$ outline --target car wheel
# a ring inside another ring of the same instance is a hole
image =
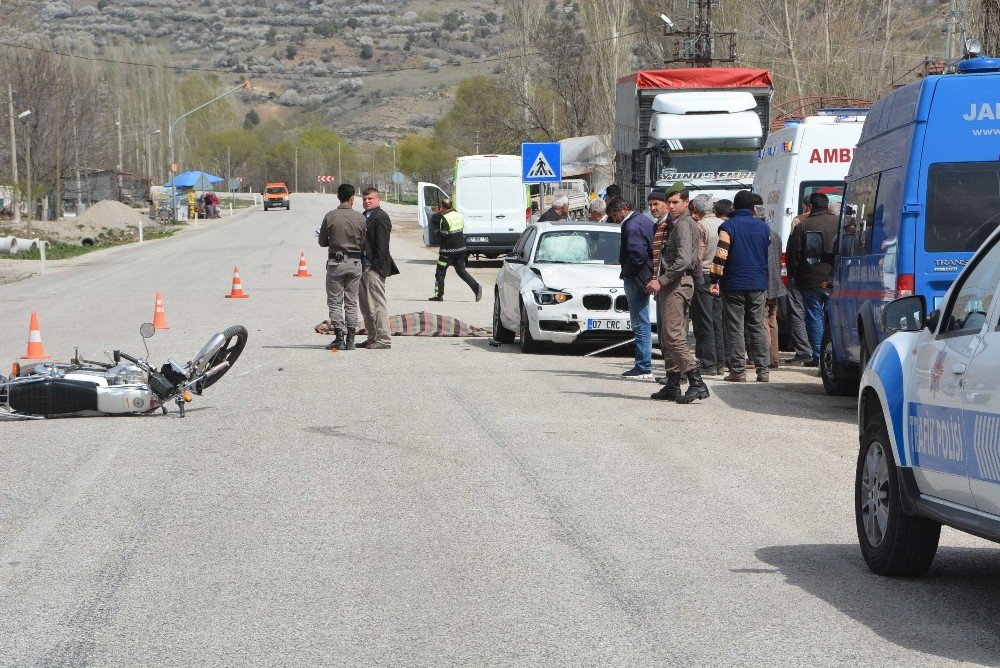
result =
[[[857,531],[864,560],[871,571],[881,575],[910,577],[922,575],[929,569],[938,547],[941,525],[927,518],[909,516],[903,512],[899,480],[882,412],[877,410],[869,421],[862,440],[856,471],[855,506]]]
[[[532,338],[528,321],[527,313],[523,303],[520,305],[520,322],[519,326],[520,344],[520,348],[523,353],[532,354],[539,352],[541,349],[541,344]]]
[[[493,337],[495,341],[502,343],[513,343],[517,333],[508,329],[502,324],[501,315],[501,306],[498,290],[495,293],[495,300],[493,314]]]
[[[835,359],[831,335],[828,330],[824,335],[821,349],[820,366],[820,372],[824,388],[829,396],[851,396],[857,394],[859,381],[844,377],[843,365]]]

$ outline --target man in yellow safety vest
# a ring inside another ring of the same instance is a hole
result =
[[[467,251],[464,233],[464,221],[462,215],[452,208],[452,200],[446,196],[435,209],[437,214],[431,224],[438,224],[440,229],[441,241],[435,276],[435,293],[428,301],[443,301],[445,277],[449,266],[454,266],[458,276],[464,280],[474,292],[477,303],[482,297],[482,287],[468,272],[465,265]]]

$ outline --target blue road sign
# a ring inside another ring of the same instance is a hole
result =
[[[522,143],[522,180],[526,183],[541,183],[558,182],[562,180],[561,159],[561,146],[557,141],[548,143]]]

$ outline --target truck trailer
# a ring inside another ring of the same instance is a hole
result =
[[[773,91],[769,70],[742,68],[686,68],[641,71],[619,79],[616,92],[615,153],[616,177],[625,197],[640,209],[644,207],[648,193],[655,187],[667,187],[677,181],[683,181],[693,194],[708,193],[714,197],[731,199],[738,190],[751,188],[758,161],[758,152],[764,146],[770,127],[770,114]]]

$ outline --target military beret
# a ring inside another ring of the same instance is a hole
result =
[[[682,181],[677,181],[671,186],[666,190],[665,194],[667,198],[680,193],[687,189],[686,185]]]

